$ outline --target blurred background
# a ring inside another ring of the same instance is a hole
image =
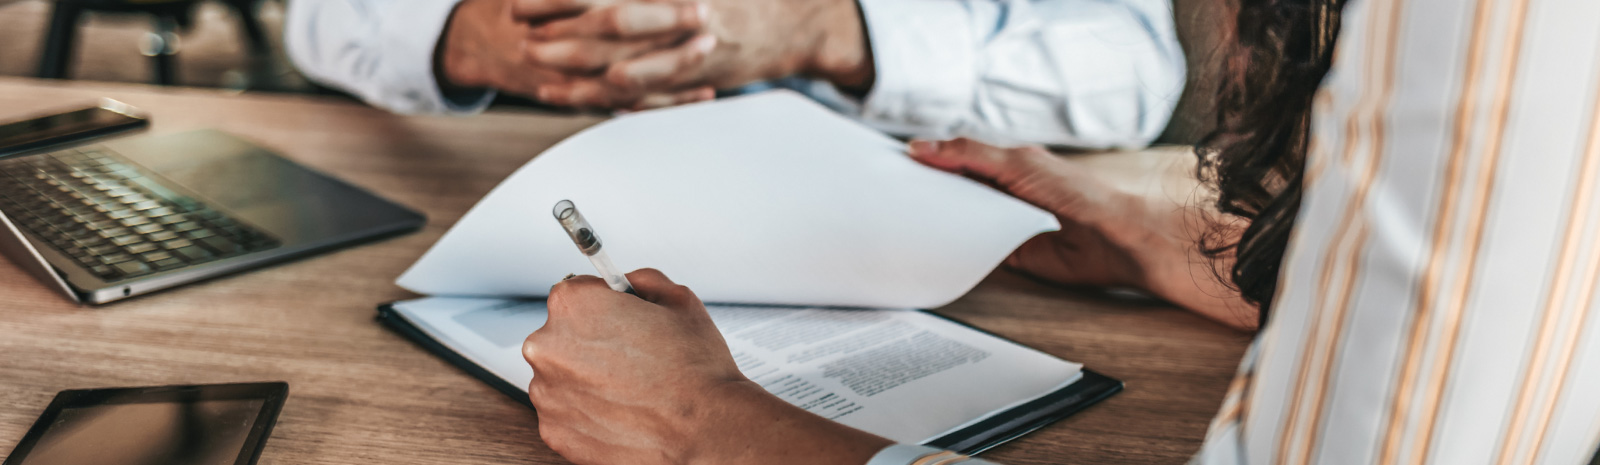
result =
[[[308,82],[290,63],[281,38],[287,0],[0,0],[0,76],[15,76],[216,88],[240,91],[346,95]],[[1198,7],[1206,2],[1173,0],[1179,36],[1187,52],[1190,80],[1172,121],[1158,142],[1188,144],[1198,139],[1212,124],[1210,96],[1216,91],[1207,71],[1215,65],[1211,58],[1217,38],[1212,28],[1214,12]],[[495,106],[532,107],[547,111],[569,112],[573,109],[555,108],[501,93],[495,100]]]
[[[177,85],[271,92],[320,92],[294,71],[281,44],[284,0],[0,0],[0,75],[62,78],[101,81]]]

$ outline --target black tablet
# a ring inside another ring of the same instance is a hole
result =
[[[287,395],[289,386],[282,382],[146,387],[61,391],[2,465],[248,465],[256,462]]]

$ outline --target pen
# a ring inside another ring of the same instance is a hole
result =
[[[579,212],[571,200],[561,200],[554,206],[553,214],[583,254],[587,256],[600,275],[613,290],[636,295],[630,283],[625,276],[611,261],[602,248],[602,243],[592,227]]]

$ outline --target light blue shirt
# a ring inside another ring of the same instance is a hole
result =
[[[891,134],[932,138],[970,137],[1001,145],[1029,143],[1088,148],[1139,147],[1148,144],[1165,128],[1182,90],[1186,74],[1168,0],[860,0],[876,68],[876,82],[864,99],[845,96],[827,82],[793,78],[766,83],[798,90],[835,109]],[[457,0],[295,0],[290,2],[285,37],[291,59],[311,80],[355,94],[370,104],[397,112],[419,114],[473,114],[486,108],[493,93],[464,96],[444,96],[434,78],[433,55],[438,38]]]

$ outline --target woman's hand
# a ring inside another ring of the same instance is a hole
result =
[[[658,271],[645,268],[627,275],[639,296],[612,291],[601,279],[586,275],[561,282],[550,291],[548,323],[527,338],[522,351],[535,374],[528,393],[538,412],[540,434],[552,449],[579,465],[806,463],[863,464],[889,441],[823,419],[774,397],[740,373],[727,345],[697,297],[688,288],[675,284]]]
[[[1105,174],[1085,164],[1057,156],[1039,147],[1000,148],[965,139],[945,141],[912,141],[909,155],[923,164],[977,180],[1056,215],[1063,229],[1033,237],[1016,250],[1003,265],[1041,280],[1066,285],[1138,288],[1236,328],[1253,329],[1256,309],[1243,301],[1236,290],[1218,280],[1209,259],[1199,253],[1198,240],[1208,230],[1203,217],[1194,216],[1194,210],[1165,196],[1138,192],[1105,180]]]

